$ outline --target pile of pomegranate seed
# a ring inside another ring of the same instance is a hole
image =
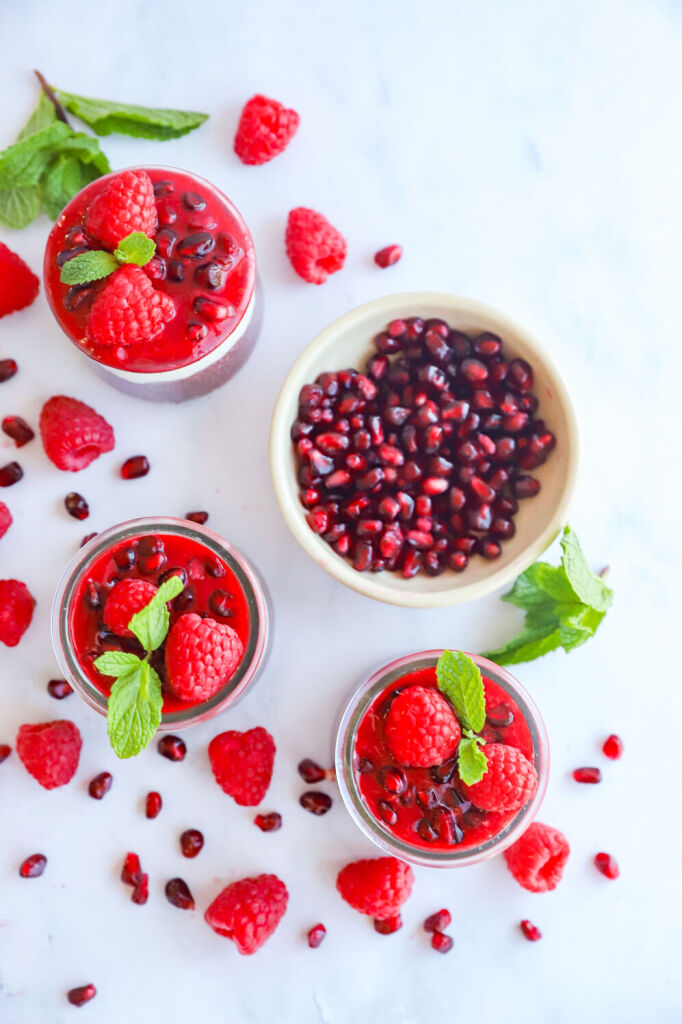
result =
[[[7,416],[3,418],[1,426],[4,433],[15,441],[16,447],[22,447],[28,443],[35,437],[35,433],[22,417],[16,416]]]
[[[93,984],[88,984],[70,990],[67,994],[67,998],[70,1003],[75,1006],[81,1006],[95,997],[97,990]]]
[[[167,883],[165,889],[165,895],[169,902],[180,909],[187,910],[193,910],[195,906],[194,899],[185,881],[180,878],[174,878]]]
[[[300,390],[298,416],[290,429],[298,460],[298,482],[308,525],[359,571],[395,571],[410,579],[421,571],[436,576],[447,568],[461,573],[474,553],[491,560],[500,557],[502,542],[514,536],[518,500],[536,495],[541,484],[530,472],[543,464],[555,445],[555,437],[535,415],[539,400],[532,394],[533,370],[523,359],[505,359],[502,339],[488,332],[471,338],[439,319],[394,320],[374,339],[377,352],[367,360],[364,374],[351,369],[321,374]]]
[[[272,812],[267,814],[259,814],[254,818],[254,822],[259,829],[264,832],[270,832],[280,830],[282,823],[282,818],[280,814],[276,812]]]
[[[88,786],[88,792],[91,797],[100,801],[107,794],[111,788],[113,781],[112,775],[108,772],[102,772],[92,779]]]
[[[618,878],[620,874],[618,863],[612,855],[604,852],[600,852],[595,855],[594,862],[596,867],[603,875],[609,879],[614,880]]]
[[[623,743],[620,737],[615,734],[611,734],[604,742],[602,750],[606,757],[612,760],[617,760],[622,756],[623,750]]]
[[[37,853],[30,856],[24,860],[19,869],[19,873],[22,878],[34,878],[42,875],[46,867],[47,859],[44,855]]]
[[[162,806],[162,799],[159,793],[154,791],[148,793],[145,802],[145,814],[148,819],[153,819],[157,817],[161,810]]]
[[[320,923],[310,929],[307,936],[309,948],[318,948],[326,936],[326,927]]]
[[[581,767],[575,769],[572,774],[575,781],[587,784],[596,784],[601,782],[601,770],[597,767]]]
[[[528,941],[535,942],[542,938],[542,934],[538,928],[528,920],[525,919],[520,922],[520,927],[523,934]]]
[[[61,700],[69,696],[73,691],[71,686],[66,680],[60,679],[51,679],[47,685],[47,690],[50,696],[56,699]]]

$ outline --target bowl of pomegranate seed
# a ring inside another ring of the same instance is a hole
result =
[[[561,376],[541,346],[524,328],[490,306],[446,293],[416,292],[383,297],[350,311],[323,330],[298,357],[285,380],[274,411],[270,441],[271,471],[277,500],[293,536],[320,567],[348,587],[377,600],[408,607],[436,607],[472,600],[507,584],[539,557],[563,525],[578,469],[578,433],[573,407]]]

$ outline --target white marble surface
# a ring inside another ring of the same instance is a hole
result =
[[[679,591],[679,318],[682,17],[678,0],[545,0],[306,3],[45,3],[23,0],[0,11],[0,145],[14,137],[35,102],[34,65],[71,92],[210,111],[210,123],[186,139],[162,144],[111,137],[102,141],[114,167],[148,162],[186,166],[212,179],[235,199],[255,233],[267,303],[263,335],[254,357],[231,386],[189,406],[153,407],[123,398],[98,380],[58,332],[42,296],[31,310],[0,321],[0,357],[16,356],[22,372],[0,389],[0,413],[19,413],[35,424],[42,401],[60,390],[92,402],[116,426],[117,450],[72,479],[48,464],[37,442],[20,452],[25,480],[4,494],[17,521],[0,545],[0,575],[25,579],[39,601],[34,623],[19,647],[0,651],[0,740],[12,742],[19,723],[66,715],[85,735],[81,765],[73,784],[52,793],[40,789],[13,756],[0,768],[0,1019],[6,1024],[71,1021],[65,989],[93,980],[100,992],[82,1018],[104,1022],[173,1020],[342,1024],[419,1024],[441,1020],[612,1022],[679,1020],[680,880],[679,767],[680,687],[666,650],[679,629],[675,606]],[[596,639],[569,656],[556,653],[517,671],[544,710],[554,763],[542,819],[565,830],[573,851],[561,888],[547,897],[525,894],[496,860],[461,873],[419,870],[402,932],[386,939],[339,900],[332,883],[342,862],[373,852],[337,802],[325,819],[301,811],[296,763],[304,755],[328,761],[336,709],[365,671],[402,650],[447,645],[483,649],[511,636],[519,616],[493,596],[469,606],[421,613],[380,606],[339,587],[302,555],[280,519],[270,486],[265,452],[270,412],[283,374],[303,344],[329,320],[354,305],[391,290],[444,288],[496,304],[540,335],[562,367],[579,411],[585,450],[571,518],[595,567],[609,562],[616,601]],[[183,513],[192,506],[211,509],[211,525],[249,552],[266,575],[276,606],[275,645],[266,678],[231,714],[190,732],[187,762],[172,765],[151,750],[133,763],[117,763],[106,742],[104,722],[73,697],[58,705],[44,691],[56,670],[48,630],[50,597],[59,573],[84,533],[145,512]],[[259,725],[274,732],[278,748],[275,778],[265,804],[285,817],[281,832],[263,836],[211,780],[204,748],[219,728]],[[291,891],[290,908],[276,935],[256,957],[242,958],[204,925],[201,912],[226,881],[262,870],[278,871]],[[320,289],[302,283],[287,265],[282,240],[287,210],[299,203],[319,209],[344,231],[349,243],[347,267]],[[262,168],[244,168],[230,150],[238,110],[255,90],[276,96],[301,111],[301,130],[286,155]],[[151,900],[138,909],[116,877],[127,849],[138,850],[151,876]],[[451,909],[456,949],[445,959],[430,951],[420,921],[443,904]],[[26,232],[0,234],[38,269],[49,224],[43,218]],[[164,901],[163,883],[176,873],[185,876],[197,899],[197,912],[185,915]],[[143,451],[153,464],[147,479],[123,484],[115,473],[123,457]],[[176,835],[190,825],[206,832],[206,848],[194,863],[180,858]],[[62,496],[75,485],[90,500],[92,517],[82,526],[63,513]],[[381,272],[370,261],[376,248],[396,240],[406,248],[401,264]],[[569,770],[583,763],[602,763],[606,780],[598,788],[577,787]],[[625,736],[626,756],[613,766],[599,757],[599,742],[613,729]],[[86,796],[86,781],[105,768],[115,773],[114,788],[101,804]],[[42,879],[22,882],[16,866],[37,849],[50,857]],[[609,884],[590,864],[599,848],[618,857],[623,877]],[[159,788],[166,803],[156,822],[145,820],[140,802],[149,788]],[[303,935],[319,919],[329,928],[325,945],[310,952]],[[516,929],[526,915],[542,927],[543,941],[530,946]],[[1,440],[2,461],[14,457],[8,438]]]

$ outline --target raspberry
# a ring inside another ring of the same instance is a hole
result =
[[[451,705],[439,691],[433,688],[414,685],[402,690],[392,701],[385,722],[385,738],[389,749],[400,764],[416,767],[429,767],[441,764],[449,759],[455,752],[461,737],[460,725]]]
[[[358,860],[347,865],[338,873],[336,887],[343,899],[359,912],[380,920],[384,920],[398,916],[400,908],[410,895],[414,879],[411,867],[393,857]]]
[[[542,892],[554,890],[561,879],[564,867],[570,852],[569,844],[565,836],[558,830],[535,821],[514,844],[503,852],[508,868],[518,883],[525,889],[532,892]]]
[[[0,242],[0,318],[11,313],[18,311],[32,304],[38,294],[39,286],[39,279],[19,256],[10,250],[4,243]]]
[[[67,784],[71,779],[77,770],[82,744],[81,734],[75,724],[66,719],[32,725],[22,725],[17,733],[16,742],[17,754],[27,770],[44,788],[51,789]]]
[[[297,274],[309,283],[320,284],[324,283],[330,274],[335,273],[343,267],[346,256],[346,241],[337,229],[332,226],[322,215],[310,209],[299,207],[289,213],[285,237],[286,252],[291,263]]]
[[[230,626],[218,623],[209,617],[202,618],[194,612],[180,616],[172,627],[166,640],[165,661],[169,686],[181,700],[205,700],[211,697],[232,675],[242,657],[243,645],[238,635]]]
[[[517,748],[505,744],[489,743],[482,747],[488,763],[486,771],[481,780],[472,785],[461,784],[461,788],[474,805],[480,809],[491,811],[514,811],[526,804],[534,795],[537,787],[537,774],[535,768]]]
[[[205,912],[204,919],[216,933],[233,940],[240,954],[249,955],[257,951],[275,931],[287,908],[289,896],[286,886],[275,874],[262,874],[253,878],[245,878],[229,885],[218,895]]]
[[[59,395],[49,399],[41,410],[39,427],[44,449],[48,457],[59,469],[76,472],[85,468],[100,455],[113,449],[115,441],[113,429],[105,419],[89,406],[75,398]]]
[[[0,639],[6,646],[13,647],[17,645],[31,623],[34,608],[36,603],[25,584],[13,579],[8,580],[0,580]]]
[[[119,636],[132,637],[135,635],[128,629],[128,624],[133,616],[148,604],[156,594],[158,588],[149,581],[138,579],[125,579],[116,583],[107,596],[103,617],[104,623],[109,630]]]
[[[259,94],[252,97],[245,105],[241,114],[234,142],[234,151],[243,163],[249,165],[259,165],[267,162],[283,152],[298,129],[300,119],[298,113],[292,109],[288,109],[278,102]]]
[[[129,264],[120,267],[108,278],[92,305],[86,327],[86,337],[91,343],[103,346],[127,347],[144,344],[154,339],[175,316],[175,305],[171,296],[155,289],[141,267]]]
[[[217,782],[224,792],[233,797],[236,803],[242,806],[256,806],[264,799],[271,781],[276,750],[273,738],[262,726],[244,732],[228,731],[215,736],[209,745],[208,754],[212,769]]]
[[[134,232],[141,232],[153,239],[156,232],[157,216],[154,195],[153,184],[148,174],[143,171],[124,171],[114,177],[93,201],[87,214],[86,225],[87,231],[109,249],[115,249],[121,240]]]
[[[13,521],[11,513],[8,507],[4,502],[0,502],[0,538],[2,538],[10,527]]]

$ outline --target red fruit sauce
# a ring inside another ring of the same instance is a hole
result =
[[[135,639],[119,637],[108,631],[102,620],[107,594],[116,582],[125,579],[145,579],[158,586],[177,568],[183,569],[188,578],[184,590],[170,603],[170,628],[181,615],[188,613],[206,614],[217,621],[228,625],[236,631],[246,650],[250,628],[250,617],[246,596],[236,576],[227,563],[199,541],[174,534],[159,533],[140,537],[128,538],[115,544],[92,563],[76,587],[69,623],[70,637],[82,669],[96,688],[105,696],[109,695],[114,680],[99,673],[92,662],[107,650],[125,650],[143,656],[142,648]],[[166,687],[163,644],[149,659],[163,681],[164,713],[187,709],[200,702],[181,701]],[[220,607],[227,615],[218,615],[215,607]]]
[[[91,302],[107,280],[70,287],[60,282],[61,266],[76,254],[104,246],[85,232],[84,227],[88,207],[110,180],[109,176],[97,179],[76,195],[60,215],[48,239],[44,267],[46,292],[54,313],[65,333],[92,358],[116,369],[144,373],[164,371],[186,366],[213,351],[240,324],[254,293],[256,265],[253,242],[241,215],[225,196],[205,180],[185,172],[166,168],[137,168],[146,171],[154,185],[157,213],[156,253],[145,270],[154,287],[170,295],[176,305],[176,316],[155,339],[142,345],[125,348],[93,345],[84,338]]]
[[[392,699],[403,689],[412,685],[437,687],[435,667],[426,667],[408,673],[387,687],[370,705],[359,724],[354,749],[355,781],[368,810],[386,832],[400,840],[424,850],[470,849],[485,843],[506,828],[520,811],[496,812],[478,810],[459,790],[455,759],[434,768],[406,767],[397,763],[384,740],[384,724]],[[490,742],[504,743],[518,748],[532,763],[534,755],[531,733],[521,710],[508,692],[484,675],[487,717],[482,735]]]

